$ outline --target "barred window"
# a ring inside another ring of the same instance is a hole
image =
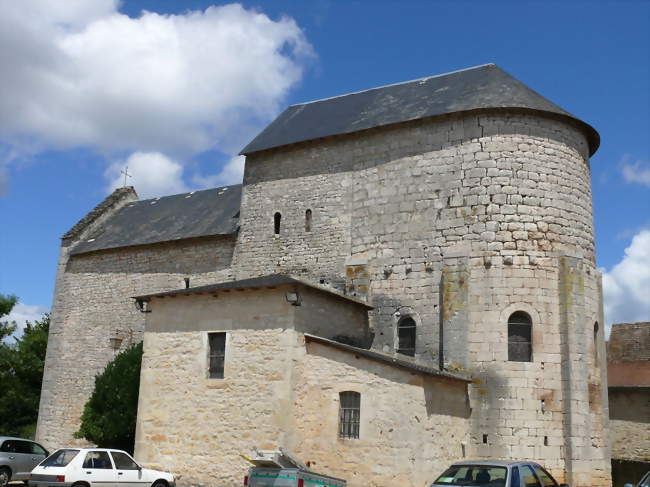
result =
[[[352,391],[340,392],[340,410],[339,433],[339,438],[350,439],[359,439],[360,417],[360,393]]]
[[[209,340],[209,378],[224,378],[224,363],[225,357],[226,333],[222,332],[208,334]]]
[[[532,321],[529,315],[522,311],[515,311],[508,319],[508,361],[528,362],[532,362]]]
[[[398,323],[398,347],[397,352],[404,355],[415,356],[416,340],[416,324],[412,317],[402,317]]]

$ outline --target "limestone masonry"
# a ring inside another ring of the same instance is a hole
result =
[[[36,438],[51,448],[77,443],[72,437],[96,376],[114,355],[109,338],[119,337],[123,348],[145,339],[135,457],[181,475],[181,485],[240,486],[247,466],[239,456],[253,448],[286,447],[324,473],[347,479],[349,486],[426,486],[452,461],[477,457],[536,460],[573,487],[611,486],[606,364],[603,330],[601,277],[595,265],[589,158],[599,146],[595,129],[537,94],[492,64],[457,72],[290,107],[242,151],[247,157],[243,184],[138,202],[134,189],[118,189],[63,237]]]

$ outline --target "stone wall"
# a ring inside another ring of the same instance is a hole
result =
[[[141,341],[144,328],[144,315],[135,309],[133,296],[184,287],[184,278],[189,277],[192,286],[228,279],[234,243],[233,237],[214,237],[96,252],[68,257],[71,241],[63,247],[52,313],[36,439],[50,449],[84,442],[72,439],[72,434],[78,429],[81,412],[94,386],[94,378],[117,353],[110,347],[109,339],[116,335],[123,339],[122,348]]]
[[[613,324],[608,345],[608,362],[650,361],[650,322],[639,322],[637,323],[621,323]]]
[[[394,348],[395,313],[405,306],[415,314],[419,329],[419,354],[424,358],[437,348],[438,294],[444,257],[459,255],[493,255],[495,265],[515,259],[517,265],[561,252],[580,253],[593,262],[593,236],[587,144],[583,133],[565,122],[506,112],[489,115],[452,116],[368,131],[352,136],[334,138],[284,149],[253,154],[247,158],[241,215],[241,228],[235,258],[236,276],[241,277],[272,272],[291,272],[343,286],[346,258],[367,262],[370,274],[372,302],[378,308],[372,320],[377,332],[376,346],[388,351]],[[282,228],[278,237],[273,235],[273,214],[282,212]],[[305,232],[304,215],[307,209],[313,210],[312,232]]]
[[[137,432],[135,457],[147,465],[168,469],[180,476],[179,486],[240,486],[249,466],[239,455],[249,455],[254,447],[262,449],[288,448],[317,471],[348,479],[349,487],[400,485],[421,487],[462,455],[467,439],[469,408],[466,382],[424,375],[312,342],[306,343],[299,329],[314,332],[319,325],[309,318],[320,305],[313,299],[305,299],[300,307],[291,306],[284,298],[284,288],[234,291],[213,295],[194,295],[152,300],[146,326],[140,392]],[[339,391],[352,390],[362,393],[360,438],[356,441],[338,439]],[[208,331],[226,331],[227,337],[224,379],[207,379]],[[366,322],[338,306],[329,308],[331,327],[341,326],[353,328]]]
[[[612,444],[612,458],[630,460],[650,462],[650,387],[643,388],[616,388],[610,389],[609,396]]]
[[[468,436],[468,420],[470,413],[466,383],[419,374],[368,359],[318,343],[309,342],[305,349],[300,349],[301,360],[297,362],[294,397],[296,428],[290,447],[303,461],[309,461],[312,468],[347,480],[349,487],[382,487],[391,486],[420,487],[428,485],[453,462],[464,459]],[[361,394],[359,439],[339,439],[338,434],[339,392],[354,391]]]

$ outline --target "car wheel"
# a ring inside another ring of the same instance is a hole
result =
[[[163,481],[157,481],[151,486],[154,487],[167,487],[167,483]]]
[[[4,487],[7,486],[11,478],[11,471],[7,468],[6,467],[2,467],[1,469],[0,467],[0,487]]]

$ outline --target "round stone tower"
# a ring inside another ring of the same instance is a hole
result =
[[[290,107],[242,151],[247,157],[238,244],[235,252],[234,273],[239,277],[275,272],[301,274],[369,299],[375,308],[371,317],[374,348],[470,374],[471,434],[460,442],[459,453],[467,457],[535,459],[573,486],[604,486],[610,483],[608,446],[606,437],[607,405],[604,357],[600,276],[595,268],[589,160],[600,144],[596,130],[525,86],[492,64],[475,68]]]

